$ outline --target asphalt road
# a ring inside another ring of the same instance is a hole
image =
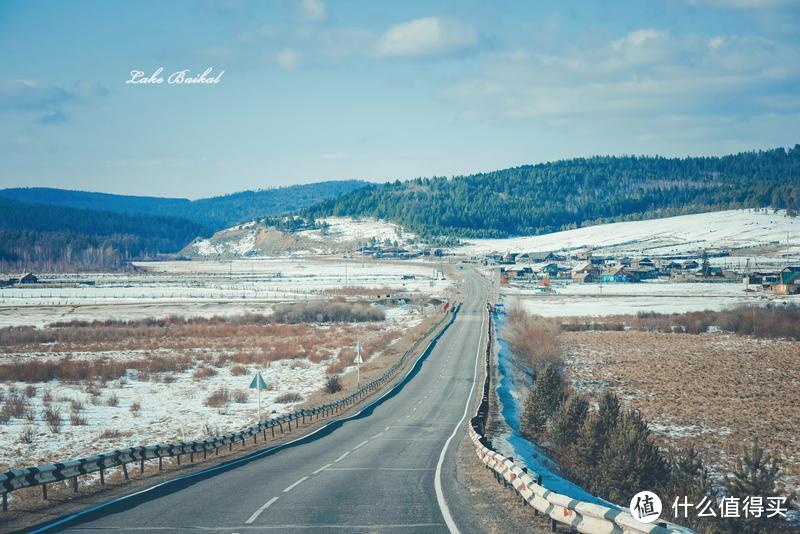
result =
[[[455,450],[464,433],[472,410],[466,411],[473,385],[477,396],[479,387],[474,385],[480,344],[485,326],[486,286],[477,275],[465,271],[463,308],[414,377],[395,396],[386,399],[369,416],[345,422],[340,428],[311,442],[291,447],[216,475],[182,484],[178,489],[163,488],[146,493],[131,502],[124,501],[69,527],[69,531],[138,531],[176,532],[200,530],[234,533],[255,531],[420,532],[472,532],[469,506],[456,484]]]

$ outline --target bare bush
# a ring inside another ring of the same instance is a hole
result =
[[[120,437],[121,437],[121,434],[118,430],[114,429],[105,429],[98,437],[98,439],[116,439]]]
[[[74,413],[74,412],[70,414],[70,422],[72,426],[83,426],[87,425],[87,420],[83,417],[78,414],[79,413]]]
[[[138,402],[133,402],[130,406],[129,411],[135,415],[137,415],[141,410],[141,404]]]
[[[231,375],[236,376],[240,376],[248,374],[248,369],[245,367],[241,365],[234,365],[230,370]]]
[[[304,302],[278,305],[275,309],[273,317],[276,322],[295,324],[313,322],[323,323],[342,322],[368,322],[385,320],[385,314],[382,308],[363,302],[350,303],[342,300],[333,302],[325,301]]]
[[[217,375],[218,371],[212,367],[202,366],[199,367],[193,372],[192,377],[196,379],[202,379],[212,377]]]
[[[30,398],[34,398],[36,395],[37,391],[36,387],[32,385],[28,385],[25,389],[25,393],[26,397]]]
[[[47,424],[48,428],[51,432],[56,434],[60,432],[63,422],[62,415],[61,417],[60,409],[56,407],[46,407],[43,412],[43,418]]]
[[[247,391],[242,389],[237,389],[233,391],[232,398],[235,403],[246,403],[249,399],[249,395]]]
[[[517,311],[511,311],[509,315],[509,331],[508,338],[511,351],[528,369],[534,372],[544,364],[551,363],[561,367],[561,348],[557,338],[561,327],[553,320],[538,316],[533,316]]]
[[[2,412],[6,417],[20,418],[24,418],[29,409],[29,404],[26,398],[16,393],[9,395],[5,400]]]
[[[301,402],[303,399],[302,395],[296,392],[290,391],[278,396],[274,402],[283,404]]]
[[[112,393],[106,400],[106,405],[110,407],[114,407],[118,406],[119,402],[119,397],[114,393]]]
[[[337,375],[343,372],[346,367],[346,363],[338,359],[327,366],[326,370],[326,374],[331,375]]]
[[[209,407],[220,408],[228,405],[231,401],[231,396],[229,390],[225,388],[219,388],[208,396],[204,402],[205,405]]]
[[[25,426],[22,431],[19,438],[19,442],[25,444],[33,444],[35,440],[35,432],[33,427],[29,426]]]
[[[332,375],[327,378],[325,385],[325,391],[330,394],[336,393],[342,390],[343,387],[341,382],[341,378],[337,375]]]

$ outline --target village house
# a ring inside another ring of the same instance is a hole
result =
[[[587,261],[576,266],[572,270],[572,280],[577,283],[591,283],[597,281],[600,269],[591,262]]]
[[[772,285],[772,290],[775,295],[793,295],[800,294],[800,266],[791,266],[780,270],[778,283]]]
[[[31,273],[27,273],[20,278],[19,281],[20,284],[34,284],[38,283],[38,277]]]
[[[626,283],[639,282],[638,277],[633,273],[629,272],[625,266],[620,266],[604,271],[601,276],[601,281],[605,283],[617,283],[615,282]]]

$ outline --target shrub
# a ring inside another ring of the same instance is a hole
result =
[[[141,406],[139,402],[133,402],[130,406],[129,411],[134,414],[138,414],[141,410]]]
[[[25,417],[26,413],[28,412],[29,406],[27,399],[15,393],[9,395],[6,399],[2,411],[2,413],[8,417],[21,418]]]
[[[36,387],[32,385],[28,385],[25,389],[25,393],[26,397],[30,398],[34,398],[36,395],[37,391]]]
[[[299,393],[290,391],[278,396],[274,402],[283,404],[300,402],[304,399]]]
[[[25,426],[22,431],[20,435],[19,442],[25,444],[33,444],[35,440],[35,432],[32,426]]]
[[[81,401],[73,399],[74,400],[70,400],[71,412],[77,414],[81,412],[84,408],[84,404]]]
[[[338,359],[327,366],[326,370],[326,374],[331,375],[336,375],[342,373],[346,366],[344,362]]]
[[[119,402],[119,397],[114,393],[112,393],[106,400],[106,405],[110,407],[114,407],[118,406]]]
[[[249,395],[247,390],[238,389],[233,391],[233,401],[236,403],[246,403],[249,399]]]
[[[218,374],[217,370],[212,367],[203,366],[199,367],[193,372],[192,377],[196,379],[200,379],[207,378],[214,376]]]
[[[241,365],[234,365],[230,370],[231,375],[236,376],[240,376],[248,374],[248,369],[245,367]]]
[[[122,435],[121,434],[118,430],[114,429],[105,429],[98,437],[98,439],[114,439],[118,438]]]
[[[43,417],[49,429],[53,433],[59,433],[61,429],[63,422],[60,411],[57,407],[47,407],[43,412]]]
[[[209,407],[220,408],[228,405],[231,401],[231,396],[229,391],[225,388],[219,388],[213,392],[208,396],[204,402],[205,405]]]
[[[561,371],[552,363],[545,363],[537,372],[526,402],[521,422],[521,432],[529,439],[536,439],[545,428],[547,423],[564,400],[566,388]]]
[[[78,414],[73,412],[70,416],[70,422],[72,426],[84,426],[87,424],[87,420],[83,417]]]
[[[343,388],[341,381],[341,378],[337,375],[332,375],[327,378],[325,385],[325,391],[330,394],[336,393],[342,390]]]
[[[293,324],[315,322],[323,323],[338,322],[362,322],[381,321],[385,320],[385,312],[377,306],[372,306],[365,302],[350,303],[342,300],[333,302],[325,301],[319,301],[284,304],[276,306],[273,316],[274,322]]]

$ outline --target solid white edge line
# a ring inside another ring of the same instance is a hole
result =
[[[326,469],[332,465],[331,463],[330,463],[323,466],[312,472],[312,475],[315,475],[321,472]]]
[[[250,516],[250,518],[245,521],[245,524],[250,524],[254,522],[258,518],[260,514],[280,498],[276,496],[270,499]]]
[[[304,476],[283,490],[284,493],[287,493],[300,484],[309,478],[308,476]]]
[[[450,443],[456,435],[461,425],[465,420],[468,413],[477,380],[478,364],[481,354],[483,334],[486,318],[485,310],[483,310],[478,350],[476,355],[472,386],[465,406],[464,413],[459,421],[454,428],[452,433],[445,443],[441,452],[436,466],[435,477],[435,491],[439,507],[446,524],[451,534],[461,534],[452,517],[443,493],[441,479],[441,472],[444,459]]]

